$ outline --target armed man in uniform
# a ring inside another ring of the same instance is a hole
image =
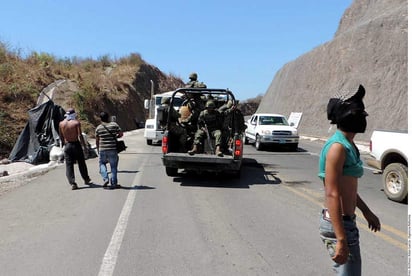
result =
[[[190,81],[186,83],[185,88],[207,88],[206,84],[203,83],[198,81],[198,77],[197,73],[194,72],[189,75],[189,79]]]
[[[221,142],[221,128],[222,120],[221,113],[215,109],[215,104],[213,100],[209,100],[206,104],[206,109],[201,112],[199,116],[198,123],[199,127],[195,135],[193,146],[192,150],[187,152],[191,155],[198,153],[199,146],[203,144],[204,139],[206,138],[207,134],[209,134],[209,137],[215,137],[215,152],[217,156],[223,157],[223,153],[222,153],[220,148]]]
[[[158,108],[159,119],[159,123],[160,127],[164,130],[168,129],[169,133],[169,138],[178,141],[177,143],[170,143],[170,145],[174,144],[178,147],[176,149],[172,149],[173,151],[182,152],[186,152],[186,130],[180,126],[179,127],[178,121],[181,116],[179,112],[175,110],[173,106],[170,105],[171,97],[163,97],[161,101],[161,107]],[[166,124],[169,119],[169,125]]]

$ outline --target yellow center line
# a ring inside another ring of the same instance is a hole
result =
[[[405,242],[405,243],[399,241],[393,238],[388,235],[381,232],[375,232],[376,235],[391,244],[397,247],[406,251],[408,251],[408,245],[406,240]],[[309,201],[322,208],[323,204],[318,201],[313,197],[296,189],[293,188],[286,185],[282,186],[299,196]],[[382,229],[392,233],[404,239],[407,240],[407,233],[403,232],[388,225],[382,224],[381,227]],[[369,230],[368,225],[362,222],[357,221],[357,223],[362,229]],[[305,192],[310,193],[314,195],[319,196],[319,194],[313,192],[308,190],[305,190]],[[363,216],[361,218],[364,220]]]

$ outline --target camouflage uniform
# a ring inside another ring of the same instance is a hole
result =
[[[204,140],[206,137],[205,127],[206,125],[210,136],[215,138],[216,155],[223,156],[220,150],[221,139],[222,137],[221,132],[221,128],[222,120],[221,113],[214,109],[215,106],[213,101],[208,101],[206,105],[206,109],[201,112],[199,116],[198,122],[199,128],[196,132],[194,140],[194,148],[188,154],[194,154],[197,150],[197,145],[202,145]]]
[[[161,106],[158,112],[162,111],[163,115],[161,116],[163,120],[159,121],[161,128],[164,129],[168,129],[168,138],[173,141],[177,142],[168,144],[171,145],[171,151],[178,152],[186,152],[186,141],[187,137],[186,130],[180,126],[179,127],[178,121],[180,114],[172,107],[170,107],[170,98],[162,98]],[[167,125],[167,121],[170,123]]]
[[[188,88],[207,88],[207,87],[203,82],[199,82],[197,79],[197,73],[191,73],[189,76],[190,81],[186,83],[185,87]]]
[[[222,147],[223,152],[227,152],[229,148],[230,139],[232,127],[233,119],[232,113],[232,109],[231,109],[233,105],[232,101],[228,101],[227,104],[223,105],[218,109],[220,113],[221,113],[223,118],[222,123],[222,130],[221,128],[222,134],[222,144],[221,149]]]
[[[245,129],[244,116],[241,111],[234,106],[233,105],[232,101],[228,101],[228,103],[220,108],[219,111],[222,112],[223,117],[222,134],[222,151],[228,150],[230,146],[231,140],[230,142],[230,137],[237,134],[242,134]]]

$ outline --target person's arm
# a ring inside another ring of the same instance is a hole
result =
[[[115,137],[120,138],[123,136],[123,132],[121,128],[119,127],[121,126],[117,126],[117,136]]]
[[[372,231],[377,232],[375,231],[380,231],[381,227],[379,219],[369,208],[359,195],[358,193],[357,198],[357,206],[361,211],[363,215],[368,222],[369,229]]]
[[[326,203],[337,240],[335,254],[332,258],[336,263],[343,264],[347,262],[349,251],[347,240],[342,220],[341,197],[341,183],[340,183],[343,173],[343,167],[346,155],[344,148],[341,144],[335,143],[330,148],[327,154],[325,170],[325,191]]]
[[[78,122],[77,127],[77,132],[78,138],[82,146],[84,154],[85,153],[87,153],[87,147],[81,130],[81,126],[80,122]]]
[[[96,146],[97,152],[99,155],[99,146],[100,142],[100,138],[96,133]]]
[[[62,127],[61,123],[60,125],[59,123],[59,135],[62,147],[64,144],[65,146],[65,140],[64,133]]]

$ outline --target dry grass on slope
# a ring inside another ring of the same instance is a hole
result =
[[[81,114],[88,121],[87,115],[104,101],[115,101],[124,99],[127,95],[127,90],[141,64],[145,63],[138,54],[131,54],[127,57],[112,61],[109,56],[103,56],[97,60],[76,58],[66,59],[58,59],[51,55],[44,53],[38,53],[34,52],[23,58],[18,51],[10,50],[6,44],[0,42],[0,158],[6,157],[13,146],[18,136],[27,122],[27,111],[35,106],[40,92],[50,84],[57,80],[66,79],[74,81],[78,84],[79,90],[67,98],[67,103],[78,108]]]

